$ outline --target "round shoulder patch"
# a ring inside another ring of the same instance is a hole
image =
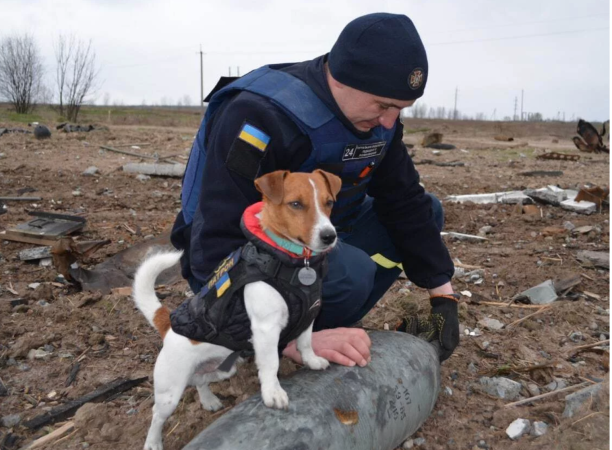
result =
[[[416,68],[414,69],[413,69],[408,78],[408,83],[411,89],[415,90],[420,88],[422,86],[424,79],[424,72],[422,68]]]

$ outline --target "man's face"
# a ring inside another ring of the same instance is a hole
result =
[[[415,100],[396,100],[378,96],[354,89],[335,80],[328,71],[328,82],[333,96],[344,115],[347,117],[357,130],[366,132],[375,127],[381,125],[388,130],[392,128],[400,113],[401,109],[411,106],[415,103]]]

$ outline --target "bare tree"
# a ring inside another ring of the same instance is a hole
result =
[[[32,37],[26,34],[21,36],[6,37],[0,41],[0,98],[4,98],[13,105],[17,113],[24,114],[31,112],[39,98],[43,85],[42,81],[44,70],[39,51]]]
[[[109,93],[107,92],[106,92],[103,97],[103,104],[104,106],[108,106],[110,104],[110,100],[111,98]]]
[[[64,116],[70,121],[76,122],[82,106],[86,103],[97,88],[98,74],[95,62],[96,55],[91,46],[91,40],[87,43],[77,40],[73,36],[68,37],[60,35],[55,49],[56,65],[56,85],[58,90],[59,110],[60,115]]]

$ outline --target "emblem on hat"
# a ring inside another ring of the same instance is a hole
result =
[[[414,69],[413,69],[408,78],[408,83],[411,89],[414,90],[418,89],[422,86],[424,78],[424,72],[422,68],[416,68]]]

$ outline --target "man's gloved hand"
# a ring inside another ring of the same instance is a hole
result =
[[[410,317],[401,322],[396,328],[397,331],[403,331],[415,335],[419,335],[429,341],[438,341],[441,346],[440,360],[441,362],[449,358],[459,343],[459,337],[458,304],[459,295],[454,294],[434,296],[430,298],[431,307],[431,315],[425,319],[414,317]]]
[[[447,295],[439,295],[430,298],[431,307],[431,323],[432,327],[431,334],[427,339],[430,341],[437,339],[441,346],[440,360],[441,362],[449,358],[459,343],[458,299],[460,298],[458,294],[451,294]]]

